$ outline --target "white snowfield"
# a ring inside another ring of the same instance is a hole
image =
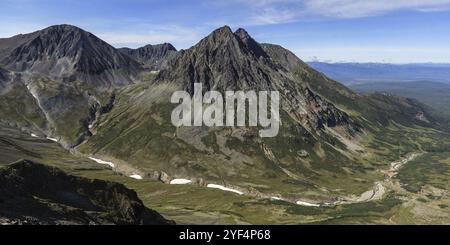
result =
[[[139,175],[135,174],[131,175],[129,177],[134,179],[141,180],[143,179],[143,177]]]
[[[35,138],[39,138],[38,137],[36,134],[32,133],[31,132],[31,136]]]
[[[213,184],[208,184],[207,187],[210,188],[220,189],[220,190],[232,192],[236,193],[240,195],[243,195],[244,193],[240,191],[233,189],[225,187],[221,185]]]
[[[108,165],[113,168],[115,167],[115,164],[111,162],[100,160],[102,159],[92,158],[94,157],[90,157],[88,158],[100,164]]]
[[[55,142],[59,142],[58,141],[56,138],[46,137],[47,139]]]
[[[192,182],[191,180],[187,179],[172,179],[170,182],[170,184],[188,184]]]
[[[320,205],[318,204],[312,203],[301,201],[297,201],[296,204],[299,205],[313,207],[320,207]]]
[[[272,195],[271,199],[276,200],[284,200],[282,198],[273,196]]]

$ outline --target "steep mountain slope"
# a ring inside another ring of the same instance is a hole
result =
[[[176,48],[169,43],[162,43],[164,44],[152,45],[147,45],[143,47],[135,49],[125,48],[120,48],[119,51],[131,57],[135,60],[146,65],[155,70],[159,70],[165,66],[166,60],[174,56],[177,52]]]
[[[91,180],[84,178],[71,176],[56,168],[38,164],[27,160],[23,160],[0,169],[0,222],[10,224],[139,224],[156,225],[173,224],[173,222],[166,220],[156,212],[145,207],[135,192],[120,184],[98,180]]]
[[[296,120],[304,126],[312,130],[323,128],[325,125],[330,126],[343,125],[350,131],[355,131],[358,126],[348,123],[348,116],[343,112],[339,110],[303,85],[295,82],[291,73],[282,66],[274,63],[260,45],[243,29],[239,29],[234,33],[226,26],[215,31],[192,48],[183,52],[171,62],[172,69],[163,70],[157,78],[157,83],[164,82],[174,82],[181,85],[188,91],[192,93],[194,82],[202,83],[206,90],[217,90],[221,91],[232,90],[276,90],[280,92],[282,97],[282,108]]]
[[[13,101],[1,106],[11,111],[16,110],[19,115],[25,108],[13,106],[22,102],[21,98],[26,98],[27,102],[30,96],[36,100],[30,104],[37,105],[38,109],[32,108],[40,114],[39,121],[46,121],[46,125],[31,123],[36,121],[35,117],[25,117],[24,120],[30,123],[22,123],[21,127],[25,127],[32,131],[39,131],[54,138],[58,138],[63,145],[69,147],[77,144],[90,134],[88,130],[88,124],[95,119],[95,113],[108,104],[113,98],[114,91],[119,87],[132,83],[141,70],[140,64],[90,33],[76,27],[68,25],[57,25],[33,33],[15,36],[10,38],[0,39],[0,66],[12,73],[15,79],[11,85],[16,93],[21,94]],[[3,87],[2,95],[6,93]]]
[[[234,34],[228,26],[216,30],[190,49],[180,51],[157,76],[154,81],[128,86],[120,91],[110,112],[101,116],[93,127],[94,135],[77,149],[83,152],[114,160],[140,169],[148,177],[168,182],[172,178],[187,178],[201,185],[210,183],[228,186],[252,195],[262,196],[281,195],[286,199],[293,201],[303,198],[318,199],[327,202],[340,195],[365,191],[379,176],[380,159],[392,158],[392,149],[385,146],[399,141],[395,135],[403,129],[395,122],[413,127],[420,125],[428,127],[433,126],[433,120],[427,116],[420,105],[404,100],[383,96],[373,98],[361,96],[311,68],[290,52],[279,46],[257,43],[244,29],[238,29]],[[202,83],[204,90],[217,90],[222,92],[228,90],[276,90],[280,92],[280,110],[281,124],[279,134],[273,138],[259,138],[257,127],[174,127],[170,121],[171,111],[175,106],[169,103],[171,94],[178,90],[186,90],[192,94],[194,81]],[[396,150],[397,154],[419,149],[424,141],[405,138],[401,141],[406,147]]]

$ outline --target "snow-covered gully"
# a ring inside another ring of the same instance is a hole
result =
[[[115,164],[111,162],[102,160],[97,158],[91,157],[88,158],[100,164],[107,165],[111,167],[112,168],[116,167],[115,166]]]

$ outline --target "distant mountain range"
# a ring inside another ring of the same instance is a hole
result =
[[[450,83],[450,64],[416,63],[418,64],[398,64],[376,63],[345,63],[307,62],[310,66],[319,71],[324,73],[331,78],[347,84],[357,84],[377,82],[397,82],[420,81],[428,81]]]
[[[322,72],[327,76],[340,81],[356,91],[363,93],[386,92],[397,95],[416,99],[432,108],[435,116],[441,118],[446,121],[450,121],[450,112],[449,108],[450,102],[450,64],[427,63],[405,64],[369,63],[344,63],[307,62],[309,65]]]

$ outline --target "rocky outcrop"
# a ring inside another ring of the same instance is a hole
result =
[[[99,180],[94,180],[68,175],[59,169],[36,163],[27,160],[23,160],[12,164],[0,170],[0,221],[7,224],[118,224],[151,225],[166,225],[175,223],[165,219],[155,211],[147,208],[137,196],[136,192],[127,188],[121,184]]]

